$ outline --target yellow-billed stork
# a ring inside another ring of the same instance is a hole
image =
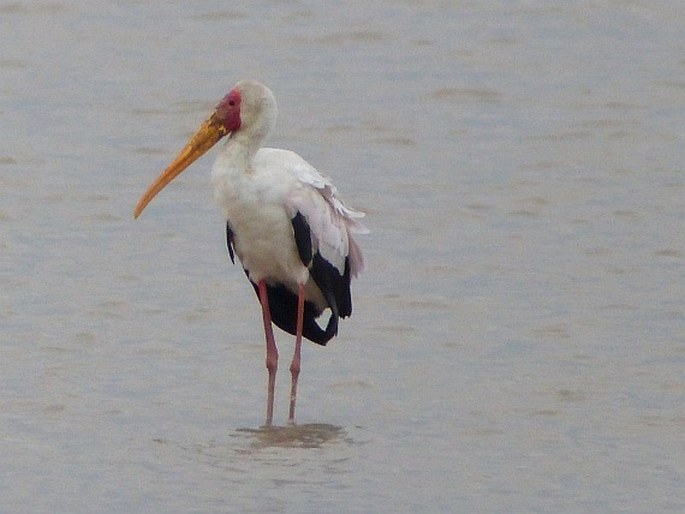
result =
[[[256,292],[261,306],[266,342],[266,363],[268,378],[266,425],[272,425],[275,381],[278,363],[278,354],[271,322],[295,337],[295,348],[291,366],[291,386],[289,422],[294,423],[297,384],[300,368],[302,336],[322,346],[337,334],[339,318],[349,316],[352,311],[350,280],[364,269],[363,255],[351,234],[369,232],[358,220],[364,213],[345,206],[337,197],[337,191],[331,182],[297,154],[286,150],[260,147],[274,125],[277,113],[276,101],[270,89],[255,80],[239,81],[219,103],[213,113],[200,127],[177,157],[150,186],[141,198],[134,211],[135,219],[162,189],[223,137],[228,137],[213,166],[212,177],[216,198],[226,218],[227,247],[231,260],[237,255]],[[315,320],[327,309],[331,312],[324,329]]]

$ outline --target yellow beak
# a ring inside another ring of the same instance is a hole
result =
[[[144,209],[150,202],[162,189],[219,141],[223,137],[229,132],[222,123],[218,121],[215,113],[202,124],[176,158],[159,176],[149,187],[140,199],[134,211],[134,218],[138,218]]]

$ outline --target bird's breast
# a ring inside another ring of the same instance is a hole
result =
[[[257,282],[262,279],[272,283],[279,283],[296,290],[298,284],[307,282],[310,273],[300,260],[293,234],[291,221],[292,215],[287,211],[282,181],[273,181],[252,171],[237,173],[220,168],[218,173],[216,164],[212,175],[215,191],[215,197],[233,231],[234,249],[243,267],[247,270],[252,281]]]

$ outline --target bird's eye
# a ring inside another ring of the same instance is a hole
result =
[[[235,106],[236,103],[235,100],[231,99],[228,102],[229,106]]]

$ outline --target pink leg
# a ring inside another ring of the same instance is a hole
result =
[[[294,420],[296,397],[297,384],[300,371],[301,349],[304,311],[304,285],[300,284],[298,287],[298,294],[297,317],[295,348],[290,368],[292,377],[289,416],[289,423],[294,424]]]
[[[262,308],[262,313],[266,343],[266,365],[268,372],[268,388],[267,403],[266,426],[271,426],[273,419],[274,395],[276,375],[278,364],[278,352],[275,341],[272,326],[266,284],[264,280],[258,282],[259,297]]]

